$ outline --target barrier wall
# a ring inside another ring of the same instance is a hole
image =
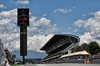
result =
[[[62,63],[84,63],[84,60],[69,60],[67,61],[59,61]]]
[[[50,64],[61,63],[100,63],[100,59],[96,59],[92,60],[73,60],[61,61],[55,61],[49,62],[46,64]]]
[[[95,59],[94,58],[93,63],[100,63],[100,59]]]

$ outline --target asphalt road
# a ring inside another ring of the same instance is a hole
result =
[[[100,66],[100,64],[72,64],[66,63],[68,64],[33,64],[21,65],[19,66]]]

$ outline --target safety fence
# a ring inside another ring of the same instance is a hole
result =
[[[61,61],[56,61],[46,62],[46,64],[50,64],[61,63],[100,63],[100,59],[95,59],[91,60],[73,60]]]

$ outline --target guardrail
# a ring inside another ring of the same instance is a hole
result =
[[[100,59],[88,60],[90,59],[86,60],[85,59],[83,60],[72,60],[60,61],[56,61],[46,62],[46,64],[50,64],[61,63],[100,63]]]

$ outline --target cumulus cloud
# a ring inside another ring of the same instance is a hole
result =
[[[43,17],[44,17],[48,14],[44,14]]]
[[[0,8],[7,8],[2,4],[0,4]]]
[[[49,19],[43,17],[39,19],[39,18],[32,16],[30,19],[30,27],[28,29],[29,34],[31,35],[38,34],[50,34],[58,30],[58,28],[56,24],[52,25],[51,22],[51,20],[47,20]]]
[[[40,51],[40,48],[54,35],[52,34],[50,34],[46,36],[44,35],[37,35],[30,37],[28,37],[28,50],[31,50]]]
[[[42,35],[38,34],[40,35],[28,36],[27,39],[27,49],[29,50],[40,51],[40,49],[53,35],[54,34],[50,34],[46,36],[44,35]],[[3,41],[4,46],[8,48],[9,49],[11,50],[9,51],[19,50],[20,48],[20,41],[19,43],[20,39],[19,40],[20,36],[19,33],[11,34],[6,34],[8,33],[4,34],[5,35],[1,34],[0,35],[3,35],[1,37]],[[5,39],[5,37],[6,37],[6,38]]]
[[[80,36],[80,45],[84,43],[88,43],[92,41],[94,41],[94,40],[90,34],[89,32],[85,32],[84,34]]]
[[[82,20],[80,19],[75,22],[74,21],[74,25],[79,27],[80,28],[84,28],[85,31],[90,33],[91,37],[92,37],[97,40],[99,40],[100,38],[100,11],[95,12],[93,15],[95,16],[90,18],[89,18],[86,20]],[[99,42],[99,44],[100,44],[100,43]]]
[[[12,2],[12,3],[24,5],[29,4],[29,1],[27,0],[19,0],[15,2]]]
[[[16,23],[17,19],[17,9],[12,9],[14,10],[6,11],[2,11],[0,14],[0,19],[2,20],[6,20],[4,19],[12,20],[9,22],[13,22]],[[8,23],[8,22],[7,21],[7,23]]]
[[[79,30],[77,29],[76,29],[72,32],[77,32]]]
[[[75,6],[72,8],[77,8]]]
[[[16,33],[17,31],[17,27],[15,23],[17,22],[17,15],[16,11],[17,13],[17,9],[12,9],[14,10],[6,11],[2,11],[0,14],[0,28],[1,26],[0,31],[3,32],[14,32],[16,28]]]
[[[71,27],[68,27],[68,29],[71,29]]]
[[[69,9],[63,9],[59,8],[59,9],[54,10],[54,13],[58,12],[67,13],[72,11],[72,9],[67,10]]]
[[[18,50],[20,46],[19,40],[20,42],[19,37],[20,36],[19,33],[10,33],[12,34],[8,33],[4,32],[6,33],[0,33],[1,36],[0,37],[1,38],[5,48],[6,47],[9,49],[11,50],[9,51]]]
[[[82,15],[83,17],[87,15],[85,14]]]
[[[16,24],[17,20],[16,17],[17,19],[17,9],[15,9],[8,11],[4,11],[0,12],[0,22],[1,20],[0,25],[0,38],[1,38],[3,43],[5,47],[7,47],[12,51],[20,48],[18,47],[20,46],[19,43],[19,30]]]
[[[29,30],[27,31],[28,35],[27,33],[28,37],[27,35],[28,40],[27,45],[28,43],[28,50],[30,50],[39,51],[39,50],[45,43],[46,42],[53,36],[52,32],[53,34],[58,29],[56,24],[51,25],[53,24],[51,24],[51,20],[48,19],[44,17],[39,18],[34,16],[31,16],[30,19],[30,26],[26,28]],[[4,45],[6,47],[10,49],[10,51],[19,50],[20,46],[20,30],[18,26],[17,28],[17,9],[15,9],[8,11],[4,11],[0,12],[0,38],[1,38]]]
[[[17,15],[17,9],[12,9],[14,10],[6,11],[2,11],[0,14],[0,18],[7,18],[16,17]]]

